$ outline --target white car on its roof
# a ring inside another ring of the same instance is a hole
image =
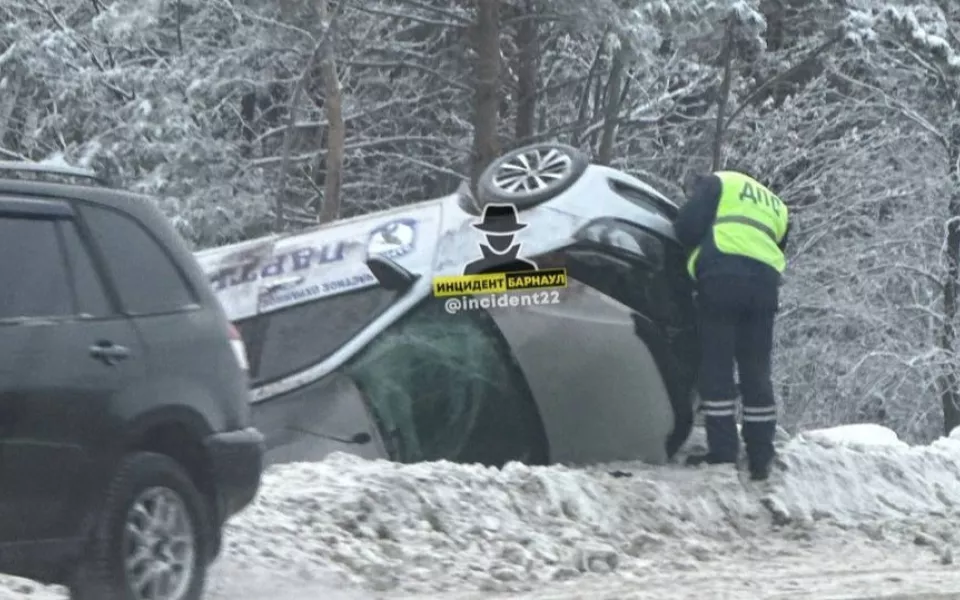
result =
[[[695,319],[684,253],[672,232],[677,206],[651,186],[621,171],[589,163],[579,151],[556,143],[524,147],[498,158],[481,176],[476,199],[464,188],[449,196],[333,223],[294,234],[275,235],[201,252],[197,255],[232,321],[243,334],[249,358],[256,424],[267,435],[271,461],[316,460],[336,450],[406,462],[441,459],[499,465],[508,461],[582,463],[634,459],[663,462],[687,439],[692,422],[696,344]],[[566,268],[567,287],[547,292],[526,292],[523,303],[480,301],[475,297],[439,298],[433,294],[434,278],[459,274],[482,257],[494,273],[521,258],[541,268]],[[512,235],[488,237],[478,227],[494,206],[510,222]]]

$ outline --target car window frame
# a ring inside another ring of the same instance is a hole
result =
[[[329,295],[266,312],[259,312],[252,316],[237,320],[233,323],[243,335],[246,324],[262,318],[256,331],[257,339],[248,340],[245,336],[243,341],[248,353],[250,385],[255,388],[266,386],[294,377],[331,357],[341,348],[381,317],[405,295],[406,291],[390,291],[377,283],[360,288]],[[391,296],[381,309],[369,315],[363,322],[353,329],[349,337],[323,356],[313,356],[304,364],[278,375],[274,375],[266,379],[261,377],[260,372],[262,368],[264,348],[271,331],[272,320],[277,314],[339,297],[368,292],[377,288],[386,291]]]
[[[641,314],[646,319],[654,318],[665,327],[675,327],[686,321],[685,307],[674,304],[678,295],[685,293],[685,289],[678,289],[679,279],[670,275],[671,270],[664,267],[656,269],[651,268],[649,264],[628,252],[624,252],[613,246],[590,241],[586,242],[581,241],[569,245],[558,251],[564,256],[575,260],[578,254],[597,257],[619,268],[625,267],[647,272],[654,278],[662,280],[663,292],[669,293],[669,299],[665,299],[666,303],[656,302],[647,302],[651,306],[664,306],[663,311],[655,315],[642,312],[640,307],[634,304],[633,299],[595,285],[596,281],[589,281],[568,273],[569,277],[626,306],[636,314]],[[630,282],[631,289],[642,282]],[[666,258],[666,243],[664,242],[665,258]],[[569,270],[570,260],[567,264]]]
[[[588,241],[581,241],[564,247],[560,252],[567,259],[568,276],[606,296],[611,298],[627,306],[632,310],[637,310],[624,297],[596,286],[594,281],[586,281],[569,273],[569,265],[576,260],[577,255],[595,257],[608,262],[612,268],[632,270],[636,269],[648,271],[658,277],[661,272],[651,269],[641,260],[621,251],[614,246]]]
[[[62,229],[64,223],[76,225],[76,213],[68,201],[60,198],[22,198],[15,196],[0,196],[0,218],[18,220],[42,221],[52,224],[57,251],[66,277],[66,283],[70,296],[71,314],[34,316],[0,317],[0,327],[29,325],[39,323],[54,323],[59,324],[97,320],[102,318],[80,313],[79,300],[75,278],[68,256]],[[99,273],[95,273],[100,281],[100,285],[107,291]]]
[[[660,198],[646,191],[628,183],[617,179],[608,179],[608,185],[612,191],[635,206],[648,210],[661,217],[673,222],[679,213],[679,208],[675,205],[664,198]]]
[[[624,233],[635,239],[644,251],[643,244],[639,241],[641,237],[651,239],[659,246],[654,261],[650,260],[647,254],[642,255],[617,245],[609,241],[586,238],[579,240],[577,245],[600,250],[603,255],[616,256],[632,264],[642,264],[652,271],[661,272],[665,269],[667,246],[671,241],[660,232],[632,221],[619,218],[603,219],[603,225],[607,225],[612,229],[619,229]]]
[[[80,301],[76,275],[71,267],[71,262],[68,255],[64,233],[64,228],[72,226],[77,234],[80,246],[87,255],[93,270],[93,275],[104,294],[107,304],[108,313],[102,316],[78,314],[77,319],[85,322],[113,320],[123,317],[118,297],[105,278],[104,265],[99,264],[90,241],[85,234],[76,218],[72,217],[68,219],[63,219],[58,223],[57,234],[67,268],[75,304],[75,310],[80,310]]]
[[[203,309],[201,295],[188,275],[163,242],[138,218],[132,213],[99,203],[80,200],[70,200],[71,204],[75,207],[75,218],[78,227],[104,282],[112,293],[111,300],[119,314],[129,318],[148,318],[193,313]],[[129,310],[125,304],[105,253],[99,243],[83,212],[90,209],[112,212],[130,221],[146,235],[159,249],[161,253],[172,266],[190,296],[192,304],[171,310],[144,313]]]

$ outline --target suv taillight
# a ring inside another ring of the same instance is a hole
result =
[[[237,327],[230,322],[228,329],[228,334],[232,348],[239,365],[245,372],[249,371],[249,365],[245,345],[241,335]]]

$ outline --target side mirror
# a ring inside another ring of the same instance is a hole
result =
[[[361,445],[366,444],[372,441],[372,436],[365,432],[361,432],[356,434],[350,438],[350,443],[357,445]]]
[[[372,436],[365,432],[359,432],[348,438],[344,438],[317,432],[294,426],[286,426],[288,430],[340,443],[350,445],[363,445],[372,441]]]
[[[367,259],[366,265],[383,288],[396,292],[403,292],[411,288],[420,276],[412,273],[393,261],[382,256],[374,256]]]

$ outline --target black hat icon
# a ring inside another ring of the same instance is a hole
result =
[[[481,222],[471,225],[476,229],[491,235],[512,235],[517,232],[526,228],[529,225],[519,222],[517,210],[513,204],[486,204],[484,208]]]

